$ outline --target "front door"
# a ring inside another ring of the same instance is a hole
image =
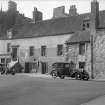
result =
[[[29,73],[30,71],[29,62],[26,62],[25,65],[25,73]]]
[[[42,74],[44,74],[48,72],[47,69],[47,63],[45,62],[43,62],[41,63],[42,67]]]
[[[17,59],[17,47],[13,47],[12,50],[12,59],[15,60]]]

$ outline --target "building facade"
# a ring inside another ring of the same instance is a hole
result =
[[[64,44],[67,39],[69,38],[70,34],[66,34],[68,35],[51,36],[42,37],[32,38],[16,39],[9,40],[5,40],[5,43],[4,44],[2,49],[3,53],[2,51],[3,54],[7,52],[9,54],[10,53],[12,52],[13,54],[13,56],[18,57],[20,62],[23,66],[25,70],[24,72],[38,72],[43,74],[46,73],[50,72],[51,68],[51,64],[58,61],[65,61],[64,56],[65,44]],[[6,51],[8,51],[9,47],[10,47],[10,48],[9,52]],[[2,40],[3,41],[4,43],[4,40]]]
[[[91,74],[91,49],[90,38],[90,34],[89,29],[88,31],[78,32],[72,35],[66,42],[67,49],[66,52],[67,50],[66,55],[66,61],[70,61],[68,62],[72,61],[76,64],[76,68],[82,69],[82,68],[86,70]]]
[[[12,30],[10,30],[4,35],[0,37],[0,48],[0,54],[3,55],[7,55],[5,54],[15,57],[13,58],[18,57],[19,59],[24,68],[23,72],[28,72],[26,73],[33,72],[38,72],[43,74],[48,73],[50,73],[52,63],[57,62],[62,62],[66,61],[70,62],[71,61],[75,62],[77,68],[85,68],[90,74],[91,75],[93,69],[95,73],[96,74],[100,72],[104,72],[104,61],[105,63],[104,57],[105,53],[104,52],[104,46],[105,40],[104,42],[105,28],[105,11],[99,11],[99,5],[98,1],[94,0],[91,3],[91,13],[79,14],[78,15],[77,10],[74,5],[70,7],[69,14],[64,13],[64,7],[59,7],[55,9],[54,8],[53,18],[48,20],[43,20],[42,17],[42,13],[35,8],[33,12],[33,21],[29,23],[25,24],[23,24],[15,25]],[[5,56],[1,56],[1,59],[6,58]],[[57,13],[60,12],[59,14]]]
[[[104,64],[105,66],[104,55],[105,54],[104,51],[105,51],[104,46],[104,39],[105,33],[104,35],[105,30],[104,23],[105,25],[104,21],[101,16],[102,13],[99,10],[99,5],[98,1],[95,0],[91,2],[91,13],[89,18],[88,16],[88,22],[86,21],[84,21],[83,26],[83,31],[80,31],[76,33],[71,37],[68,39],[66,44],[67,46],[67,60],[69,61],[71,60],[75,62],[76,63],[76,67],[79,68],[83,68],[88,71],[92,78],[96,76],[97,74],[101,73],[105,74],[105,68]],[[103,25],[101,20],[101,19],[103,20]],[[89,26],[89,29],[86,28]]]

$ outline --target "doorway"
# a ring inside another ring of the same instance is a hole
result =
[[[25,65],[25,73],[29,73],[30,71],[29,62],[26,62]]]
[[[42,62],[41,65],[42,65],[41,69],[42,67],[42,74],[44,74],[48,72],[48,64],[46,62]]]
[[[16,61],[17,59],[17,54],[18,48],[16,47],[12,47],[12,57],[13,61]]]

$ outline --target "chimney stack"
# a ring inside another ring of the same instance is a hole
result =
[[[10,0],[8,3],[8,11],[16,12],[17,10],[17,6],[16,2]]]
[[[100,27],[99,26],[99,4],[97,0],[93,0],[91,3],[91,8],[90,21],[90,31],[91,37],[90,35],[91,49],[91,76],[92,80],[94,77],[95,63],[96,65],[95,58],[95,54],[96,54],[94,49],[96,36],[96,28]]]
[[[65,12],[65,7],[63,6],[59,6],[61,7],[54,8],[53,11],[53,18],[55,18],[66,17],[67,15]]]
[[[39,21],[42,21],[42,12],[38,11],[36,7],[35,6],[33,13],[33,22],[35,23]]]
[[[69,14],[70,16],[74,16],[79,15],[77,13],[77,9],[75,5],[71,5],[70,7]]]
[[[96,29],[99,25],[99,2],[97,0],[93,0],[91,3],[91,16],[90,17],[92,28]]]

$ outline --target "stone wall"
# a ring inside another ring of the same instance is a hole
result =
[[[70,62],[70,61],[74,61],[72,62],[77,63],[78,50],[78,44],[75,44],[71,45],[67,45],[67,50],[68,48],[66,56],[66,60]]]
[[[85,54],[83,55],[79,55],[79,44],[80,43],[76,44],[67,45],[68,50],[66,56],[66,60],[70,62],[71,61],[73,61],[76,65],[77,70],[79,67],[79,62],[85,62],[86,63],[85,66],[85,70],[87,70],[91,76],[91,54],[90,50],[91,52],[90,47],[90,43],[85,43]]]
[[[105,73],[105,30],[99,30],[101,31],[97,31],[96,36],[96,38],[94,48],[94,69],[95,67],[94,71],[95,69],[95,74]]]
[[[86,65],[86,69],[91,76],[91,47],[90,43],[86,43],[86,48],[85,59]]]

